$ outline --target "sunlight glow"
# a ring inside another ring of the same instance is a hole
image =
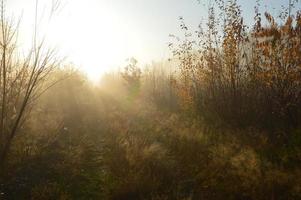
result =
[[[58,49],[61,55],[66,56],[67,60],[73,63],[88,75],[89,78],[95,81],[105,72],[124,63],[127,58],[134,56],[139,57],[143,57],[139,41],[139,32],[134,30],[133,26],[123,17],[121,12],[112,8],[107,2],[96,0],[90,0],[84,1],[80,0],[62,1],[61,4],[62,8],[49,19],[46,8],[50,8],[51,0],[41,0],[39,3],[39,29],[40,35],[45,36],[50,44]],[[31,4],[24,5],[25,8],[21,8],[25,17],[22,21],[28,36],[32,33],[28,31],[29,23],[33,28],[34,16],[34,0]],[[47,23],[43,22],[48,19]]]
[[[68,2],[63,11],[56,19],[55,26],[51,28],[50,36],[52,41],[57,41],[59,45],[63,48],[68,57],[76,64],[81,66],[81,68],[91,79],[96,80],[100,77],[101,74],[118,65],[128,57],[135,53],[134,51],[139,51],[139,39],[132,30],[129,24],[127,24],[117,12],[101,1],[94,0],[89,2],[78,0],[74,0]]]

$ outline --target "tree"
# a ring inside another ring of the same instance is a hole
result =
[[[124,68],[124,72],[121,73],[122,76],[126,82],[128,90],[129,90],[130,96],[134,96],[138,93],[140,88],[140,84],[141,74],[142,74],[141,70],[137,65],[138,61],[134,58],[130,58],[132,59],[129,59],[129,64]]]
[[[45,86],[45,81],[50,73],[58,66],[59,61],[56,57],[55,51],[50,49],[45,48],[43,42],[37,42],[37,27],[35,26],[35,31],[33,46],[25,57],[23,58],[19,56],[19,50],[17,45],[18,41],[17,33],[18,31],[18,23],[8,19],[5,15],[5,11],[4,0],[1,1],[0,32],[0,58],[1,56],[0,65],[0,145],[0,165],[2,169],[8,156],[9,151],[12,144],[13,140],[17,134],[20,127],[25,121],[27,116],[34,105],[35,100],[44,92],[45,88],[49,88],[49,86]],[[36,0],[36,5],[39,3]]]

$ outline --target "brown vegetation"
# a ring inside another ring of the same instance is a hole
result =
[[[1,50],[0,96],[2,120],[1,137],[10,138],[7,159],[1,159],[0,199],[148,199],[152,200],[247,199],[301,199],[301,38],[301,12],[293,14],[291,9],[286,9],[279,20],[266,13],[263,18],[256,7],[254,25],[249,29],[244,23],[240,8],[235,0],[225,1],[218,0],[208,11],[208,22],[200,28],[195,38],[181,18],[181,27],[184,32],[184,40],[177,37],[170,45],[175,61],[171,63],[156,63],[143,69],[135,59],[131,59],[122,72],[106,74],[99,86],[92,85],[85,76],[70,67],[56,68],[49,56],[43,57],[36,56],[42,50],[32,51],[32,56],[24,62],[14,57],[10,47],[2,41]],[[71,74],[69,78],[52,85],[53,80],[59,80]],[[18,114],[26,101],[26,112]],[[16,112],[22,122],[16,125]],[[1,153],[6,140],[1,138]],[[14,125],[18,128],[18,134],[12,132]],[[32,82],[33,79],[45,83]],[[30,100],[37,100],[33,105]]]

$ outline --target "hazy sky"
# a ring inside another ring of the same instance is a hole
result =
[[[188,25],[195,29],[202,18],[206,17],[207,10],[196,0],[61,0],[61,8],[55,13],[53,18],[49,19],[50,4],[54,0],[39,0],[39,18],[41,35],[45,35],[51,45],[55,46],[65,55],[76,64],[81,66],[92,78],[98,77],[100,73],[110,68],[124,63],[125,59],[132,56],[136,57],[141,63],[147,63],[153,60],[158,60],[167,59],[170,53],[167,44],[170,41],[169,34],[179,34],[179,16],[183,16]],[[22,16],[22,21],[21,32],[24,33],[22,37],[24,41],[30,41],[34,20],[35,0],[6,0],[8,11],[16,16]],[[255,0],[239,0],[242,6],[245,18],[249,22],[253,17],[253,13]],[[273,14],[277,14],[281,4],[287,4],[288,0],[262,0],[263,4],[271,10],[274,8]]]

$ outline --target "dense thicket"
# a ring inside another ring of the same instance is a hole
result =
[[[185,105],[190,104],[190,108],[210,123],[225,123],[234,127],[253,127],[271,130],[282,128],[287,131],[300,125],[301,71],[301,40],[301,12],[288,15],[288,10],[284,10],[279,18],[275,18],[266,12],[263,17],[256,6],[254,26],[249,27],[244,23],[240,7],[236,1],[216,1],[218,7],[209,7],[208,21],[205,26],[200,25],[200,30],[196,32],[197,37],[190,33],[184,21],[181,26],[185,33],[184,39],[170,44],[174,54],[180,60],[180,78],[177,85]]]
[[[289,8],[284,10],[278,18],[266,13],[262,16],[258,5],[255,9],[255,24],[249,27],[244,24],[240,7],[235,0],[225,1],[218,0],[209,7],[208,20],[194,35],[181,19],[181,27],[184,32],[184,38],[176,37],[170,45],[173,55],[173,62],[155,63],[142,69],[136,59],[130,59],[128,65],[120,72],[106,74],[98,85],[93,84],[81,73],[69,67],[54,69],[41,86],[41,90],[57,80],[62,80],[51,87],[30,106],[30,112],[26,117],[13,140],[6,161],[2,164],[0,180],[0,199],[148,199],[152,200],[247,199],[301,199],[301,40],[301,13]]]

